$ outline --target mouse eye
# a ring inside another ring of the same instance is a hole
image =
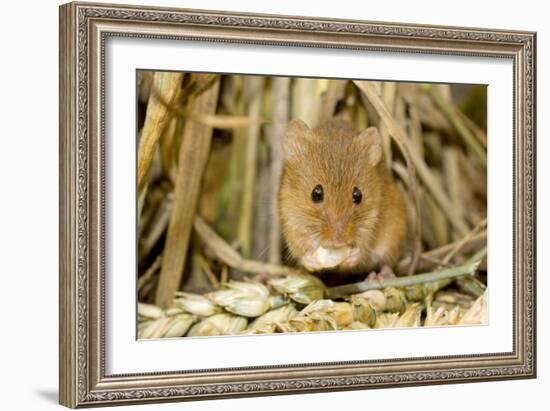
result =
[[[357,204],[361,203],[362,199],[362,194],[361,190],[354,186],[352,195],[353,201],[356,205]]]
[[[323,201],[324,197],[324,191],[322,185],[319,184],[315,186],[311,194],[311,198],[314,203],[319,203]]]

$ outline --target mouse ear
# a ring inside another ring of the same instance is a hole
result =
[[[368,156],[369,162],[373,167],[379,164],[383,157],[382,139],[376,127],[370,127],[360,133],[358,137],[361,143],[365,145],[368,152]]]
[[[286,159],[291,159],[296,156],[303,152],[303,143],[310,138],[312,133],[311,130],[304,121],[296,119],[289,122],[285,132],[283,144],[284,154]]]

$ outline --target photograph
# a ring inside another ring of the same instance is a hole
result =
[[[396,328],[488,325],[488,269],[487,262],[487,84],[390,82],[367,79],[314,78],[136,69],[136,170],[137,339],[226,336],[302,332],[361,331]]]
[[[59,7],[59,323],[59,402],[71,408],[250,397],[453,384],[537,378],[537,136],[537,32],[522,29],[521,22],[488,25],[471,17],[454,21],[425,14],[393,20],[394,6],[384,20],[370,9],[344,16],[338,6],[333,13],[290,14],[274,11],[240,11],[72,2]]]
[[[442,411],[543,410],[550,386],[550,357],[544,351],[550,340],[550,306],[541,290],[550,289],[550,255],[538,246],[550,240],[550,221],[543,212],[550,207],[550,190],[543,190],[550,166],[539,153],[550,153],[549,85],[550,51],[550,26],[543,2],[528,0],[511,6],[466,0],[443,7],[439,0],[408,1],[150,0],[35,0],[3,3],[2,40],[2,223],[2,304],[1,410],[117,409],[128,411],[337,411],[342,408],[366,410]]]

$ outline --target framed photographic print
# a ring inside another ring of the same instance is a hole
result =
[[[70,3],[60,7],[60,402],[70,407],[404,386],[536,377],[535,227],[535,67],[535,33],[480,29],[83,3]]]

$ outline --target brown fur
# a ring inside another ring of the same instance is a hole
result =
[[[393,264],[399,256],[401,245],[406,235],[407,227],[405,202],[384,162],[380,136],[374,127],[358,133],[348,121],[333,119],[312,130],[299,119],[289,123],[285,137],[285,164],[279,192],[279,211],[284,237],[291,255],[299,261],[314,243],[327,247],[336,247],[346,245],[359,248],[360,256],[357,263],[339,271],[355,272],[375,268],[385,264]],[[311,199],[311,192],[318,183],[324,187],[324,201],[315,204]],[[353,203],[352,194],[354,185],[362,191],[363,197],[360,204]]]

